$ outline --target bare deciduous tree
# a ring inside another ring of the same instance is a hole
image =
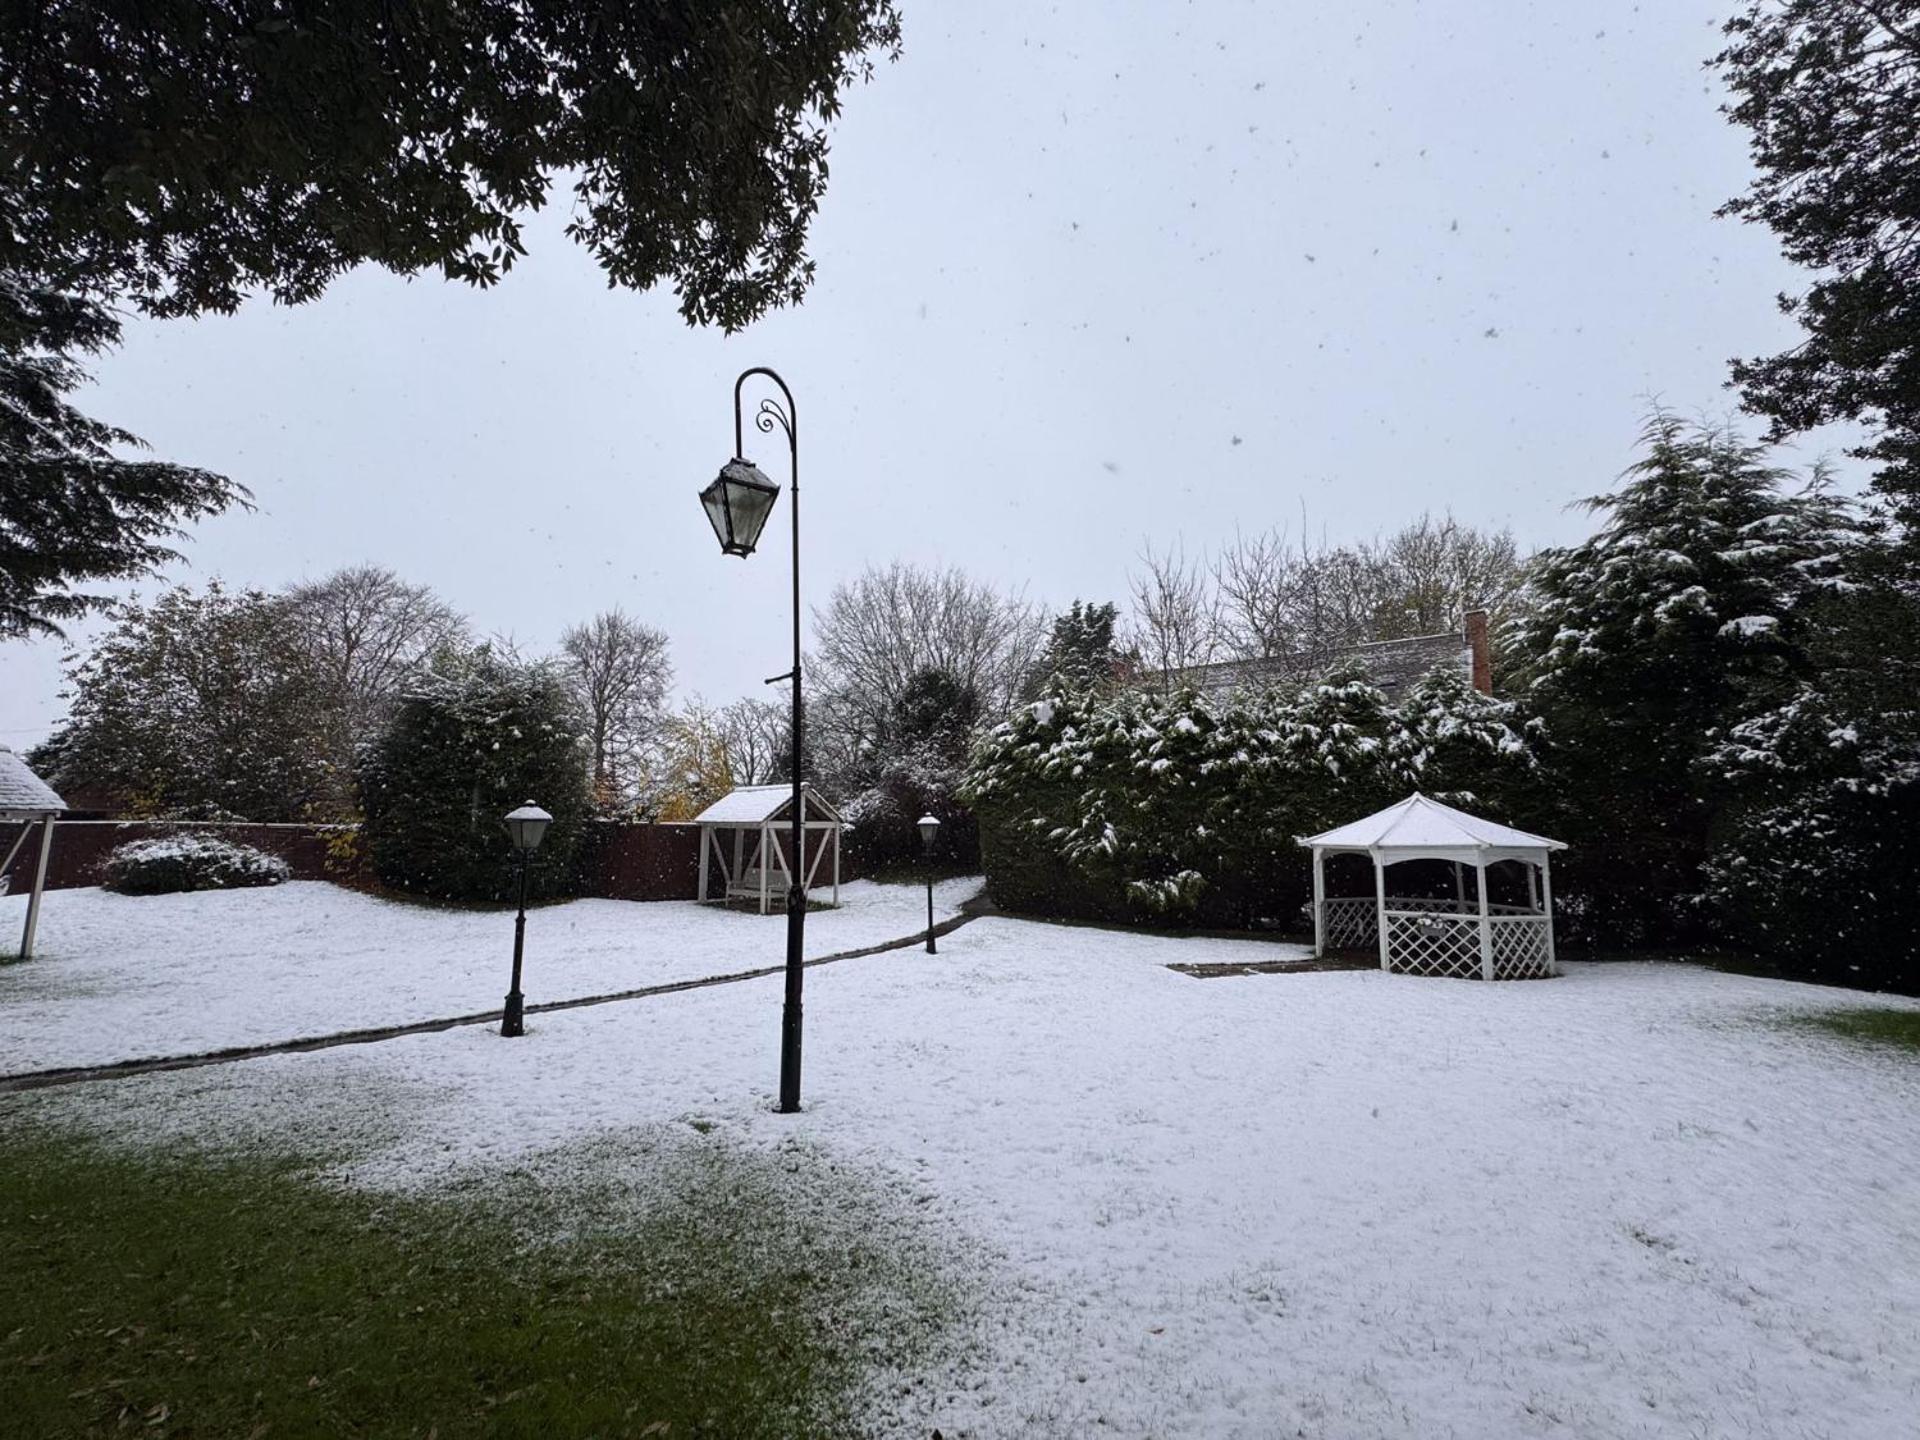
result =
[[[1318,670],[1342,648],[1367,641],[1394,639],[1460,629],[1467,609],[1499,610],[1511,603],[1522,565],[1510,532],[1483,532],[1450,517],[1424,516],[1383,539],[1346,546],[1292,545],[1282,527],[1253,537],[1238,537],[1221,551],[1212,566],[1222,650],[1234,658],[1286,661],[1304,678]]]
[[[1425,513],[1416,523],[1402,528],[1377,548],[1386,574],[1386,605],[1378,638],[1387,639],[1459,629],[1467,609],[1485,608],[1497,615],[1510,605],[1519,583],[1521,563],[1513,537],[1509,531],[1486,532],[1461,524],[1450,515],[1437,520]]]
[[[1130,642],[1140,652],[1146,669],[1166,679],[1174,672],[1209,662],[1216,648],[1218,625],[1214,596],[1205,565],[1199,559],[1190,562],[1177,544],[1160,553],[1149,542],[1138,557],[1142,569],[1128,577],[1131,596]]]
[[[292,586],[285,593],[289,614],[330,689],[328,700],[336,717],[334,742],[341,774],[351,774],[354,749],[379,727],[412,671],[440,648],[466,641],[467,622],[425,586],[407,583],[390,569],[370,564],[340,569],[319,580]]]
[[[735,783],[743,785],[769,784],[790,776],[790,717],[785,704],[746,697],[720,709],[716,718]]]
[[[857,580],[836,587],[825,608],[814,613],[820,691],[833,694],[834,704],[821,706],[820,720],[857,727],[867,738],[880,734],[893,701],[915,673],[938,670],[980,698],[984,714],[1000,714],[1016,699],[1022,682],[1046,643],[1045,617],[1020,597],[1003,594],[953,568],[937,571],[896,563],[885,568],[869,568]]]
[[[616,805],[630,787],[635,768],[635,754],[658,720],[671,679],[667,637],[662,631],[640,622],[616,607],[568,629],[561,638],[562,666],[581,711],[591,756],[594,803],[604,807]]]

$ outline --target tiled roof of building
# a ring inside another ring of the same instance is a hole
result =
[[[1292,686],[1348,662],[1360,665],[1391,700],[1398,700],[1415,682],[1438,666],[1454,664],[1472,681],[1474,674],[1474,651],[1468,637],[1460,632],[1358,644],[1339,650],[1323,659],[1298,655],[1216,663],[1169,672],[1166,678],[1170,687],[1189,686],[1209,696],[1221,697],[1238,692],[1258,692],[1278,686]]]

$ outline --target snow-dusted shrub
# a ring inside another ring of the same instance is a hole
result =
[[[1728,727],[1701,763],[1702,774],[1721,806],[1705,874],[1715,921],[1727,939],[1771,957],[1786,970],[1846,984],[1920,991],[1920,870],[1913,841],[1920,827],[1920,599],[1893,586],[1864,586],[1828,608],[1809,676],[1777,704]]]
[[[851,826],[847,839],[850,859],[865,873],[915,861],[924,853],[916,821],[930,813],[941,820],[936,853],[941,862],[972,865],[979,851],[973,817],[956,796],[966,769],[971,732],[981,710],[977,693],[942,670],[923,669],[909,676],[859,759],[837,778],[848,797],[845,812]]]
[[[1773,464],[1770,452],[1723,427],[1690,424],[1657,412],[1645,428],[1642,457],[1612,491],[1585,502],[1599,519],[1595,535],[1575,546],[1538,553],[1515,619],[1502,634],[1506,675],[1537,719],[1555,804],[1540,828],[1572,846],[1556,875],[1556,893],[1587,898],[1588,937],[1620,944],[1692,942],[1709,936],[1704,871],[1718,810],[1700,763],[1717,733],[1765,706],[1805,668],[1811,612],[1840,588],[1857,521],[1848,505],[1823,487],[1817,474],[1804,486]]]
[[[129,896],[278,885],[291,877],[286,860],[250,846],[207,835],[184,833],[125,843],[112,851],[103,865],[103,887]]]
[[[574,707],[562,677],[547,666],[518,664],[482,649],[443,654],[397,703],[389,722],[361,754],[362,834],[370,866],[384,886],[441,899],[504,900],[513,894],[516,862],[502,816],[531,799],[555,817],[530,867],[529,890],[538,896],[565,893],[574,884],[576,855],[589,805],[586,752]]]
[[[1128,882],[1127,889],[1128,898],[1153,913],[1171,918],[1179,918],[1195,914],[1207,884],[1205,877],[1192,870],[1184,870],[1164,879],[1147,881],[1141,880]]]
[[[1179,919],[1226,926],[1293,923],[1309,886],[1309,868],[1295,838],[1361,816],[1419,787],[1516,818],[1507,803],[1530,773],[1531,756],[1511,707],[1479,694],[1455,678],[1437,676],[1417,686],[1398,709],[1365,676],[1347,672],[1298,691],[1216,701],[1201,694],[1119,691],[1108,695],[1058,686],[985,735],[975,750],[965,789],[981,825],[983,861],[994,899],[1011,909],[1088,918]]]

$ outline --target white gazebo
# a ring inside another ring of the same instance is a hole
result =
[[[777,899],[783,907],[796,868],[803,875],[802,886],[810,891],[819,882],[822,865],[830,863],[833,904],[839,904],[841,836],[846,824],[838,809],[807,785],[802,785],[803,856],[790,865],[787,839],[791,830],[791,784],[737,787],[693,819],[700,828],[698,899],[703,903],[724,903],[744,899],[757,900],[760,914],[768,913]]]
[[[1373,815],[1297,842],[1312,849],[1315,952],[1377,946],[1381,969],[1396,973],[1494,980],[1549,977],[1558,973],[1554,949],[1549,855],[1565,844],[1476,817],[1417,793]],[[1451,864],[1452,896],[1396,894],[1388,876],[1391,868],[1412,861],[1439,861]],[[1326,892],[1325,858],[1341,854],[1365,854],[1373,861],[1374,894],[1330,897]],[[1497,877],[1513,898],[1503,904],[1490,900],[1490,879],[1499,866],[1509,867]]]
[[[19,958],[24,960],[32,958],[55,821],[67,809],[62,799],[33,772],[22,759],[5,746],[0,746],[0,824],[19,824],[22,829],[0,863],[0,895],[10,888],[13,863],[32,835],[35,822],[41,825],[37,861],[31,885]]]

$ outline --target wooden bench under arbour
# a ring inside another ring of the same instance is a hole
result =
[[[821,882],[822,866],[829,866],[833,905],[839,904],[841,837],[846,823],[837,808],[810,785],[802,785],[803,856],[798,867],[790,863],[792,786],[785,784],[737,787],[693,818],[701,833],[697,900],[703,903],[756,902],[761,915],[784,906],[795,868],[803,873],[803,888],[810,891]]]

